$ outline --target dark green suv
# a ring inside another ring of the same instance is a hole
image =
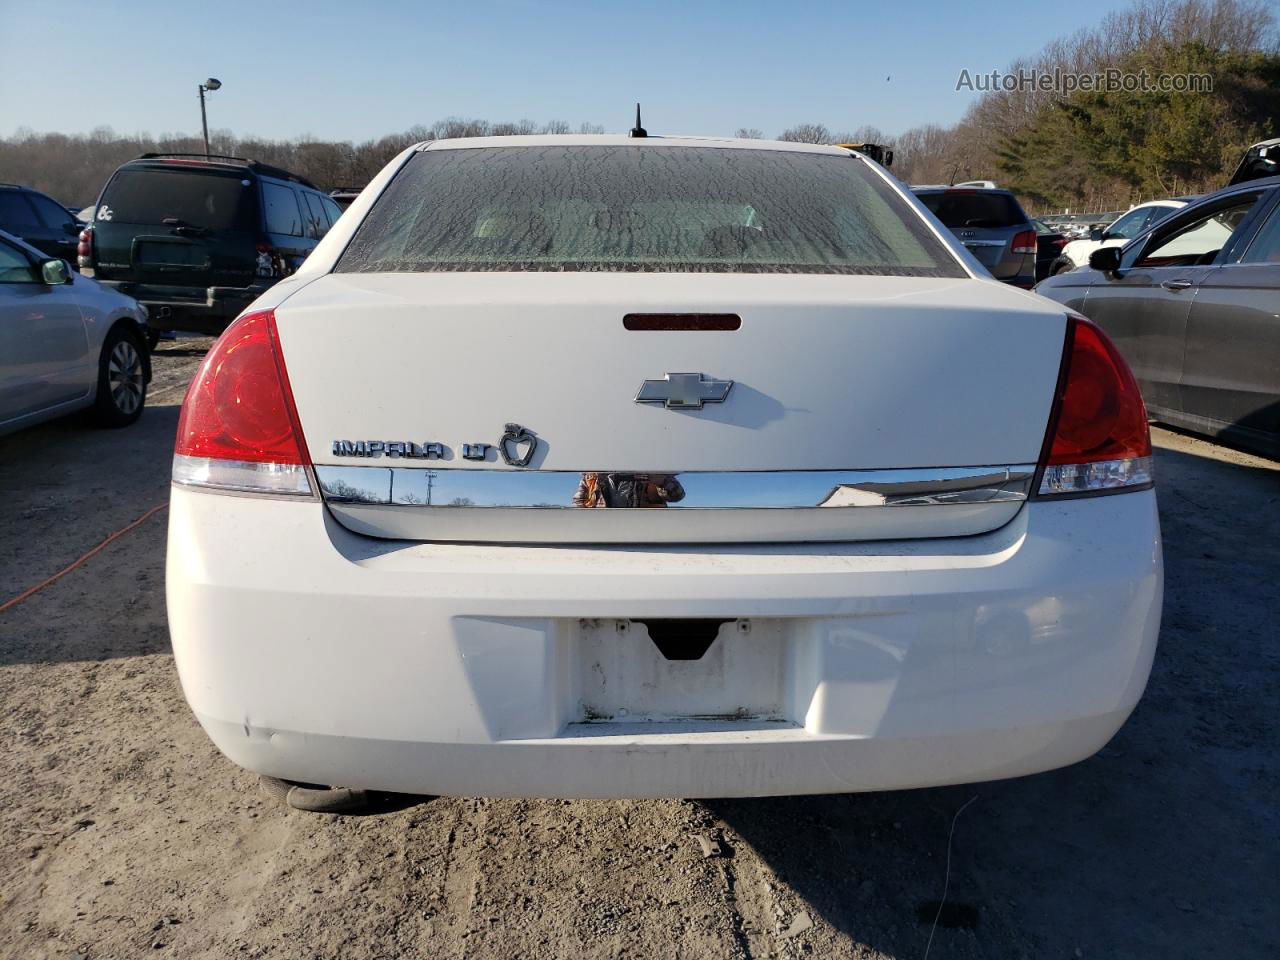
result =
[[[337,204],[308,181],[283,169],[243,158],[175,154],[146,154],[121,166],[108,181],[97,203],[93,220],[81,234],[77,257],[81,271],[147,305],[153,332],[166,328],[216,334],[274,282],[293,273],[341,214]]]

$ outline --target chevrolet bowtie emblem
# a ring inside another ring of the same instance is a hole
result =
[[[663,403],[667,409],[701,409],[706,402],[724,402],[734,381],[705,378],[702,373],[667,373],[663,379],[645,380],[635,398],[636,403]]]

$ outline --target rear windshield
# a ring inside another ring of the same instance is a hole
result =
[[[997,228],[1017,226],[1027,222],[1027,218],[1015,199],[1008,194],[998,193],[947,191],[949,192],[922,193],[918,195],[922,203],[948,228],[970,227],[975,228]]]
[[[256,225],[253,182],[239,175],[208,171],[170,170],[151,168],[136,168],[119,170],[108,184],[96,213],[95,220],[136,224],[160,225],[169,220],[181,221],[178,225],[186,225],[214,230],[253,230]]]
[[[634,146],[528,146],[426,151],[414,155],[379,198],[338,263],[337,272],[513,271],[788,272],[963,277],[963,269],[923,222],[863,161],[846,156],[763,150],[638,145]]]

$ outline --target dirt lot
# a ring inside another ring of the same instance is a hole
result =
[[[583,802],[418,798],[359,819],[291,813],[260,795],[255,779],[220,757],[184,706],[169,653],[163,593],[164,513],[149,519],[66,577],[0,617],[0,955],[6,958],[249,957],[300,958],[743,957],[922,957],[944,885],[948,832],[958,808],[977,797],[956,821],[948,900],[930,956],[1007,958],[1280,957],[1280,722],[1280,466],[1161,430],[1157,460],[1168,578],[1164,627],[1150,688],[1131,721],[1103,753],[1076,767],[1015,781],[878,795],[763,800]],[[208,340],[161,344],[151,407],[135,428],[106,434],[71,419],[0,440],[0,603],[44,578],[167,497],[168,461],[182,390]],[[704,859],[696,834],[719,835],[724,855]]]

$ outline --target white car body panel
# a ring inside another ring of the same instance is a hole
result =
[[[308,447],[315,463],[352,463],[332,454],[335,439],[440,441],[456,452],[442,467],[494,469],[503,465],[461,459],[455,450],[464,442],[494,442],[506,421],[519,421],[543,438],[535,469],[621,471],[867,469],[1026,463],[1038,460],[1064,342],[1065,314],[1059,305],[1024,295],[988,280],[779,275],[553,273],[437,273],[429,274],[334,274],[317,279],[276,310],[281,342]],[[683,413],[631,402],[646,379],[689,370],[734,381],[730,401]],[[664,311],[737,313],[743,328],[730,333],[630,332],[623,329],[623,314]],[[360,382],[359,398],[334,384]],[[376,317],[376,333],[351,317]]]
[[[170,514],[167,589],[173,645],[185,695],[211,738],[235,763],[276,777],[433,794],[579,796],[744,796],[891,789],[1021,775],[1073,762],[1098,750],[1122,724],[1144,689],[1158,633],[1162,587],[1161,552],[1153,492],[1029,504],[1005,527],[980,537],[814,547],[614,549],[408,544],[367,540],[338,526],[319,503],[228,496],[174,487]],[[708,702],[723,718],[679,717],[671,698],[635,679],[665,668],[636,617],[730,617],[716,643],[731,654],[685,663],[685,689],[730,689]],[[601,663],[602,636],[633,651],[624,666],[635,678],[605,703],[591,665]]]
[[[306,782],[434,794],[590,797],[749,796],[893,789],[1024,775],[1078,761],[1106,744],[1142,696],[1154,653],[1162,598],[1162,557],[1153,491],[1074,499],[881,507],[857,485],[829,514],[850,516],[850,542],[725,542],[724,530],[759,511],[618,511],[655,527],[689,523],[683,542],[561,543],[449,542],[380,529],[380,518],[432,512],[417,501],[326,503],[318,497],[217,492],[177,483],[172,490],[167,567],[169,621],[183,692],[211,739],[234,762],[265,775]],[[1034,465],[1041,457],[1067,326],[1063,307],[993,280],[902,185],[871,164],[963,266],[968,278],[688,273],[333,273],[333,268],[384,188],[416,151],[579,143],[678,148],[683,144],[846,153],[838,148],[737,141],[540,137],[431,143],[407,149],[375,177],[293,277],[276,285],[250,309],[271,310],[313,471],[374,465],[334,455],[337,439],[445,443],[448,459],[380,465],[510,474],[519,468],[457,457],[462,443],[494,443],[504,424],[519,420],[540,439],[530,470],[742,473]],[[632,402],[643,381],[683,370],[736,381],[726,402],[674,411]],[[699,660],[664,659],[642,620],[712,621],[717,639]],[[743,325],[733,332],[624,331],[625,312],[738,313]],[[605,522],[609,511],[567,510],[578,525]]]

